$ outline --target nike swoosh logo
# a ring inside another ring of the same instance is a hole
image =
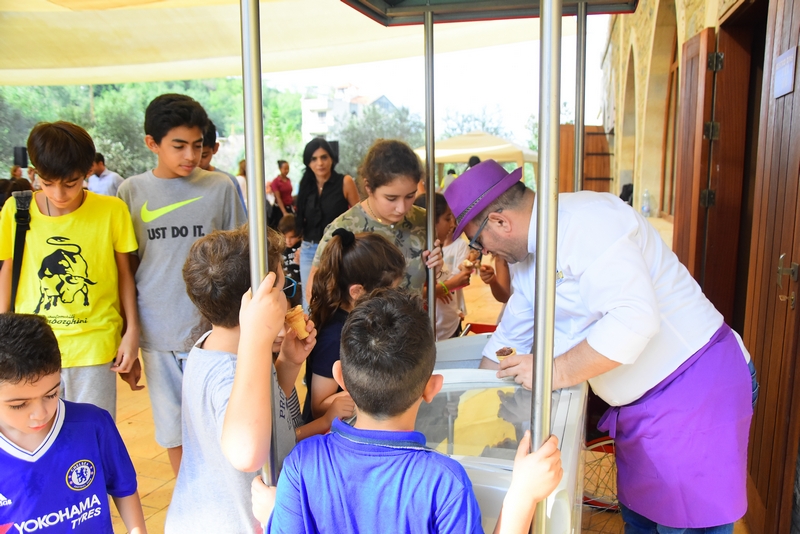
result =
[[[153,221],[164,215],[184,206],[200,199],[204,197],[197,197],[192,199],[187,200],[168,205],[158,209],[152,210],[147,210],[147,200],[141,208],[141,218],[144,223],[148,223]]]

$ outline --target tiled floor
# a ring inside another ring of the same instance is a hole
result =
[[[161,534],[164,530],[164,524],[175,481],[165,450],[157,445],[154,439],[154,429],[147,390],[132,392],[125,383],[118,381],[118,394],[117,425],[134,463],[138,475],[139,491],[149,534]],[[468,313],[466,322],[485,323],[495,323],[501,307],[493,298],[487,286],[480,281],[479,277],[474,276],[471,285],[464,289]],[[671,225],[656,218],[654,224],[667,242],[671,244]],[[118,516],[114,512],[114,533],[126,533],[124,526]],[[734,534],[750,534],[744,522],[738,522],[735,528]],[[303,386],[298,384],[299,393]]]

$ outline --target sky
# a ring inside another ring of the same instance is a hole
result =
[[[448,113],[475,114],[498,114],[503,128],[511,134],[511,140],[526,145],[530,135],[525,125],[531,115],[538,115],[539,40],[434,55],[435,116],[437,137],[444,127],[444,118]],[[277,89],[304,92],[306,87],[353,84],[359,88],[362,95],[376,97],[384,94],[397,107],[405,106],[424,120],[425,112],[425,88],[424,57],[419,57],[270,74],[265,75],[265,83]],[[601,64],[609,22],[609,16],[590,16],[587,25],[586,124],[601,124]],[[576,36],[562,38],[561,102],[567,102],[568,110],[574,110],[575,94]]]

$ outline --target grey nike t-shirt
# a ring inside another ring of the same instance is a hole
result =
[[[188,352],[198,338],[209,328],[187,295],[182,275],[182,269],[191,246],[197,239],[215,230],[231,230],[246,222],[245,214],[235,188],[228,177],[220,173],[205,171],[197,168],[185,178],[164,179],[156,177],[151,171],[125,179],[117,194],[129,207],[139,247],[138,252],[140,263],[135,276],[141,329],[140,347],[147,350]]]

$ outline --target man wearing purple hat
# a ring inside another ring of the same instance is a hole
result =
[[[556,287],[554,389],[569,387],[588,379],[593,390],[611,406],[598,426],[615,438],[619,497],[627,533],[732,533],[733,523],[746,513],[746,472],[748,433],[757,390],[754,367],[740,337],[724,323],[724,319],[704,295],[695,281],[647,220],[614,195],[584,191],[559,195],[556,272],[552,274]],[[536,194],[520,182],[521,168],[509,173],[490,159],[463,173],[444,193],[456,219],[455,237],[465,232],[472,247],[514,263],[513,293],[497,330],[483,351],[482,367],[498,369],[498,377],[511,376],[530,389],[533,369],[531,353],[533,336],[536,235]],[[516,348],[518,353],[499,362],[495,352],[502,347]]]

